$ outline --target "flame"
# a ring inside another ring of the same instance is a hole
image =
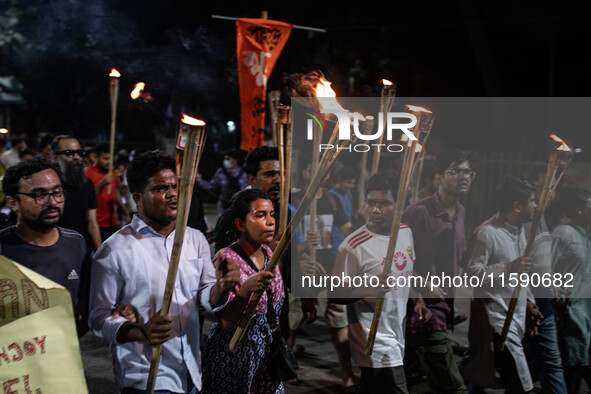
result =
[[[322,78],[315,88],[316,97],[325,99],[319,101],[320,107],[325,110],[329,110],[334,111],[334,110],[341,111],[346,111],[336,100],[336,93],[331,87],[331,82],[330,82]]]
[[[193,118],[185,114],[183,114],[181,121],[182,122],[188,125],[197,126],[205,126],[205,122],[201,120]]]
[[[420,107],[412,105],[406,105],[406,109],[407,109],[413,112],[422,112],[431,113],[433,112],[423,107]]]
[[[352,113],[347,110],[340,105],[336,99],[336,93],[331,87],[331,82],[321,78],[315,89],[316,97],[319,98],[323,98],[322,100],[318,100],[320,105],[321,109],[331,112],[335,113],[340,111],[345,113],[353,120],[356,118],[360,120],[365,121],[366,119],[363,115],[357,112],[356,113]]]
[[[394,84],[390,81],[386,79],[382,79],[381,81],[384,86],[390,86]]]
[[[130,95],[133,100],[137,99],[141,94],[145,87],[145,83],[141,82],[139,82],[134,85],[134,88]]]
[[[111,74],[110,72],[109,77],[114,77],[119,78],[121,75],[117,70],[113,68],[112,70],[111,68]]]
[[[558,151],[571,151],[570,147],[560,138],[557,135],[553,134],[549,134],[550,138],[562,145],[557,148]]]

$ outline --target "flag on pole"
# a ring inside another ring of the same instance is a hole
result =
[[[290,35],[293,25],[284,22],[262,19],[239,18],[236,22],[237,30],[237,50],[239,85],[241,108],[241,149],[248,151],[264,144],[264,134],[267,81]]]

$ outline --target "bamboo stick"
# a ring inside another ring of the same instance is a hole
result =
[[[387,114],[391,109],[394,102],[395,97],[396,93],[396,85],[387,80],[381,80],[382,84],[381,96],[380,101],[380,111],[383,115],[382,120],[382,129],[383,131],[379,139],[378,144],[382,144],[384,133],[386,134]],[[376,148],[373,155],[370,176],[378,172],[379,166],[380,156],[380,152]]]
[[[383,268],[383,273],[390,274],[399,231],[402,213],[404,208],[411,178],[411,174],[415,161],[416,151],[416,147],[420,138],[423,124],[423,116],[426,116],[426,127],[424,130],[425,136],[422,140],[423,149],[431,129],[433,117],[430,111],[424,112],[424,109],[411,110],[417,117],[417,122],[412,132],[418,140],[409,140],[409,148],[405,150],[401,170],[398,192],[396,198],[394,210],[394,214],[387,251]],[[379,298],[376,302],[372,322],[366,343],[365,352],[366,355],[371,355],[372,353],[384,303],[384,298]]]
[[[110,79],[109,91],[110,90],[111,115],[110,132],[110,157],[109,161],[108,174],[111,174],[113,171],[114,153],[115,139],[115,135],[117,108],[117,104],[119,92],[119,79],[120,75],[118,71],[113,68],[109,75]],[[107,194],[111,194],[112,182],[107,185]]]
[[[314,124],[313,127],[314,135],[313,133],[312,154],[312,163],[311,174],[315,174],[317,172],[319,164],[319,146],[321,139],[321,131]],[[309,232],[312,233],[317,231],[316,221],[317,219],[317,195],[312,200],[310,205],[309,224]],[[311,245],[311,243],[308,247],[308,251],[309,257],[311,261],[316,261],[316,245]]]
[[[272,135],[273,145],[279,147],[278,131],[280,127],[278,121],[278,109],[280,96],[280,92],[276,90],[268,92],[268,101],[270,104],[270,115],[271,119]]]
[[[206,138],[205,125],[190,125],[183,123],[181,125],[181,133],[186,133],[186,142],[184,148],[183,159],[177,205],[178,207],[175,228],[175,233],[165,288],[160,315],[164,316],[168,315],[176,280],[177,274],[189,212],[193,188],[197,172],[199,162]],[[159,364],[162,352],[162,345],[158,345],[153,348],[151,363],[146,390],[146,393],[153,394],[155,386]]]
[[[289,206],[290,170],[289,162],[291,161],[291,135],[289,131],[290,127],[290,106],[280,105],[276,109],[276,117],[275,115],[277,133],[280,168],[281,175],[280,188],[281,195],[280,200],[279,234],[283,234],[287,225]]]

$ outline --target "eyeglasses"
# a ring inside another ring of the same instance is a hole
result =
[[[68,157],[72,158],[77,154],[82,158],[86,157],[87,153],[85,150],[80,149],[76,150],[72,150],[68,149],[69,150],[65,150],[56,152],[56,154],[63,154],[67,156]]]
[[[472,179],[473,179],[475,175],[475,171],[471,170],[459,169],[451,169],[446,171],[445,172],[445,173],[456,177],[461,176],[463,177],[466,176]]]
[[[35,203],[38,205],[46,205],[49,201],[50,197],[53,197],[56,203],[60,203],[64,201],[65,190],[59,190],[51,193],[47,192],[35,193],[28,193],[18,192],[14,194],[21,194],[29,197],[34,199]]]

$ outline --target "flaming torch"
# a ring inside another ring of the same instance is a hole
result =
[[[177,214],[175,228],[175,233],[165,288],[160,315],[165,316],[169,313],[170,306],[178,269],[187,222],[194,184],[198,166],[202,154],[206,139],[205,122],[183,114],[180,127],[179,138],[179,144],[184,149],[179,189],[177,200]],[[157,345],[153,350],[147,386],[146,393],[153,394],[162,351],[162,345]]]
[[[548,136],[561,145],[551,153],[549,157],[547,169],[534,216],[524,252],[523,256],[528,257],[531,253],[533,248],[536,235],[540,222],[546,208],[558,185],[566,171],[572,159],[573,155],[572,151],[564,141],[554,134]],[[517,303],[521,289],[521,285],[519,283],[514,289],[498,345],[499,350],[503,350]]]
[[[143,91],[145,87],[145,83],[143,82],[139,82],[134,85],[134,88],[130,94],[130,97],[134,100],[138,99],[142,94]]]
[[[298,227],[301,223],[306,213],[315,199],[318,191],[322,183],[325,179],[330,169],[338,160],[342,154],[353,141],[349,140],[341,142],[341,149],[328,151],[323,155],[312,178],[300,203],[289,224],[288,224],[275,249],[272,256],[265,269],[270,272],[274,270],[291,241],[292,233],[292,229]],[[232,353],[236,351],[241,340],[245,333],[257,307],[263,291],[256,291],[252,296],[245,311],[241,317],[229,345],[229,349]],[[331,141],[336,140],[339,128],[337,123],[331,137]],[[327,82],[330,87],[330,83],[324,80],[323,85]],[[319,149],[316,145],[313,149]],[[341,106],[341,110],[345,111]]]
[[[117,104],[119,88],[119,79],[121,75],[117,70],[113,68],[109,74],[110,80],[110,92],[111,114],[110,137],[110,150],[109,171],[109,175],[113,170],[114,153],[115,137],[115,131],[117,108]],[[106,190],[109,195],[111,192],[111,182]]]
[[[417,122],[413,129],[413,134],[417,140],[409,139],[408,148],[404,151],[403,162],[400,175],[400,181],[395,204],[394,215],[383,271],[384,272],[390,274],[402,215],[408,191],[411,177],[411,173],[416,162],[416,154],[418,150],[423,148],[430,133],[434,118],[433,113],[425,108],[408,105],[405,107],[417,118]],[[368,336],[365,349],[365,354],[370,355],[372,354],[378,327],[384,302],[384,298],[380,298],[376,302],[372,323]]]

